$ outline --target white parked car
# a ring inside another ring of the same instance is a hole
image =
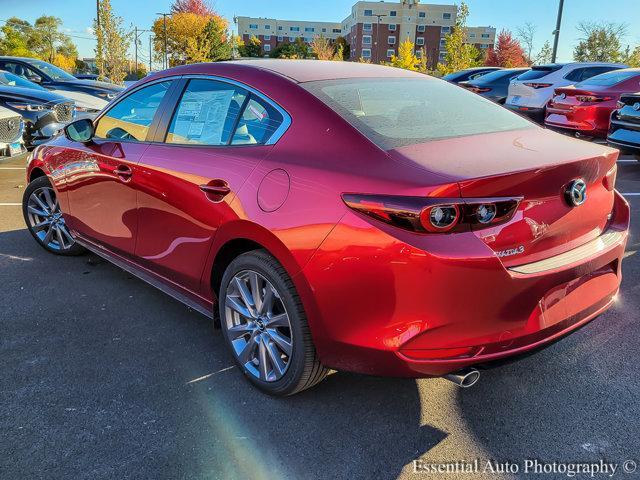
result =
[[[627,68],[625,64],[596,63],[560,63],[536,66],[512,80],[509,85],[508,94],[505,106],[519,113],[524,114],[535,120],[540,122],[544,121],[546,105],[553,95],[555,88],[572,85],[597,75],[613,70]]]
[[[24,151],[23,134],[24,124],[20,115],[6,108],[0,106],[0,158],[17,155]]]

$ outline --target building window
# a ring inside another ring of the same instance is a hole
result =
[[[293,25],[291,28],[290,26],[290,31],[294,32],[298,32],[300,31],[300,27],[295,26],[295,28]]]
[[[424,25],[418,25],[417,27],[417,31],[421,33],[424,33],[426,29],[426,26]]]
[[[439,55],[439,61],[443,62],[445,59],[445,57],[446,53],[444,52],[440,52]]]
[[[417,37],[416,40],[416,45],[421,46],[425,45],[424,44],[424,37]]]
[[[279,35],[277,37],[277,41],[280,42],[282,42],[284,38],[283,36]]]
[[[295,38],[293,37],[288,37],[289,42],[294,42],[295,40]]]
[[[326,28],[322,28],[322,31],[323,33],[326,32]]]
[[[444,47],[446,42],[444,41],[446,40],[442,39],[440,41],[440,47]]]
[[[441,34],[443,35],[447,34],[451,32],[451,28],[448,26],[445,26],[441,27]]]
[[[396,43],[396,37],[394,36],[388,36],[388,44],[391,45],[395,45]]]
[[[394,54],[395,56],[395,50],[393,49],[388,49],[387,52],[387,58],[391,58]]]
[[[370,23],[364,23],[363,26],[363,31],[372,31],[372,24]]]
[[[420,18],[424,18],[426,17],[426,13],[424,12],[419,12],[418,17]]]
[[[337,34],[341,33],[341,29],[334,28],[332,31],[334,33],[339,33]]]
[[[365,9],[364,12],[364,16],[372,16],[372,10],[368,9]]]
[[[271,50],[271,45],[269,44],[265,44],[263,47],[264,51],[266,52],[270,52]]]
[[[416,49],[415,54],[418,59],[422,58],[422,49]]]
[[[490,38],[490,34],[484,33],[482,34],[481,35],[482,38],[486,38],[486,39]]]
[[[476,34],[474,33],[469,33],[469,38],[476,38]]]
[[[396,11],[390,11],[389,16],[394,17],[396,17],[397,13]]]
[[[315,28],[313,27],[305,27],[305,32],[314,32],[315,30]]]
[[[282,31],[283,30],[283,26],[279,26],[276,28],[280,31]]]
[[[372,39],[371,35],[363,35],[362,38],[362,44],[365,45],[371,45],[372,41]]]
[[[264,35],[264,40],[266,41],[270,41],[271,39],[271,35]]]
[[[305,42],[310,43],[311,43],[312,39],[309,37],[305,37],[304,40]]]
[[[388,26],[388,30],[391,31],[396,31],[397,25],[395,24],[389,24]]]
[[[488,44],[482,44],[481,47],[482,49],[486,49],[490,47],[489,46]]]
[[[451,18],[451,13],[443,13],[442,16],[442,18],[446,20],[450,20]]]
[[[362,49],[362,57],[365,58],[371,58],[371,49],[367,49],[369,48],[365,49]]]
[[[258,25],[256,24],[250,24],[249,27],[251,29],[258,29]]]
[[[269,30],[271,29],[271,26],[268,24],[267,23],[264,27],[264,29]]]

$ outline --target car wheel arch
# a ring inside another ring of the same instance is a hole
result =
[[[38,167],[34,167],[29,173],[29,182],[31,182],[40,177],[45,176],[46,176],[46,174],[44,170]]]

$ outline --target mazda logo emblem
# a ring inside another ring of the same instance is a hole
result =
[[[13,130],[14,129],[16,125],[14,120],[10,120],[7,122],[7,126],[9,130]]]
[[[632,108],[637,111],[640,111],[640,102],[638,102],[634,104]]]
[[[587,195],[587,187],[585,181],[581,179],[577,179],[570,182],[565,191],[565,198],[570,205],[575,207],[581,205],[586,201]]]

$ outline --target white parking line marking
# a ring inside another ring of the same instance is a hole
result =
[[[0,203],[0,206],[20,206],[23,204],[19,203]]]
[[[640,196],[640,193],[622,193],[623,196]]]
[[[620,159],[616,161],[619,163],[625,163],[638,162],[637,160],[631,159]]]

